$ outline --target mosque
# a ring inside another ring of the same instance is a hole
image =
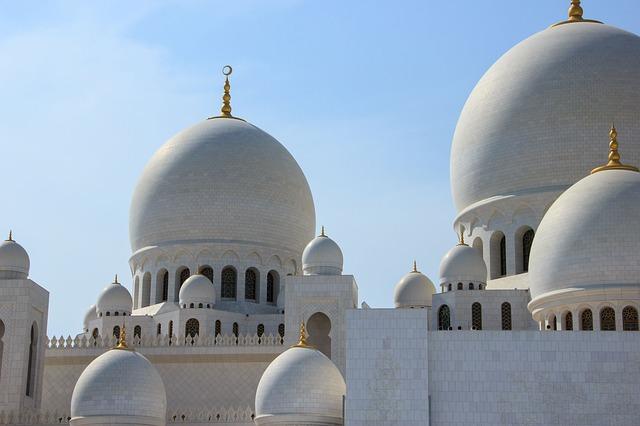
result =
[[[98,294],[75,337],[47,337],[48,292],[29,278],[30,257],[12,234],[0,246],[0,425],[164,425],[168,423],[258,425],[631,425],[640,424],[640,256],[640,174],[634,165],[640,165],[640,37],[584,16],[580,1],[572,0],[568,18],[529,37],[504,54],[477,83],[460,114],[451,149],[451,183],[457,214],[452,223],[458,240],[443,257],[438,279],[432,281],[414,266],[393,286],[394,310],[359,306],[355,276],[343,274],[343,252],[324,229],[317,233],[313,196],[302,170],[284,146],[266,132],[231,113],[230,67],[226,67],[221,114],[200,122],[169,139],[148,162],[136,186],[130,209],[131,287],[121,284],[117,277]]]

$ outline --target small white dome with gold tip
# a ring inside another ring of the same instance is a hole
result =
[[[487,267],[480,251],[464,243],[463,235],[461,232],[460,243],[448,251],[441,261],[439,273],[440,277],[440,284],[448,283],[469,282],[485,284],[487,279]]]
[[[304,275],[341,275],[343,268],[343,255],[341,250],[337,243],[326,235],[323,225],[320,235],[313,239],[305,248],[302,255],[302,265]]]
[[[396,308],[422,308],[432,306],[432,298],[437,289],[428,277],[417,270],[416,262],[414,260],[413,270],[401,278],[401,279],[396,285],[394,291],[394,304]]]
[[[131,313],[133,304],[131,295],[128,289],[120,284],[116,275],[113,283],[106,286],[102,291],[98,298],[96,305],[96,311],[98,316],[105,315],[124,315],[122,314],[130,315]]]
[[[277,357],[267,368],[263,374],[257,387],[255,403],[256,414],[255,421],[256,425],[343,425],[343,398],[346,394],[346,384],[340,372],[333,362],[321,352],[306,343],[306,333],[302,323],[300,342]]]
[[[185,304],[188,309],[193,303],[194,307],[212,307],[216,299],[215,288],[213,284],[206,276],[199,274],[195,274],[186,279],[179,292],[179,303],[182,308]]]
[[[24,248],[13,239],[11,230],[9,233],[8,239],[0,244],[0,277],[13,278],[19,278],[17,279],[27,278],[30,266],[30,260],[28,254]]]

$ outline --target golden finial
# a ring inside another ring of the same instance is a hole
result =
[[[411,272],[416,273],[418,273],[419,272],[417,268],[417,263],[415,259],[413,262],[413,268]]]
[[[118,276],[116,272],[114,280],[114,284],[120,284],[118,281]]]
[[[230,92],[230,88],[229,75],[231,75],[233,71],[232,67],[229,65],[225,65],[222,71],[225,76],[224,93],[222,98],[223,100],[223,104],[221,110],[221,117],[232,117],[231,112],[232,110],[230,102],[231,98]]]
[[[591,172],[591,174],[601,171],[606,170],[626,170],[638,172],[639,171],[637,167],[622,164],[620,161],[620,155],[618,151],[617,131],[614,125],[612,124],[609,134],[610,140],[609,147],[608,164],[594,168]]]
[[[580,22],[603,23],[595,20],[584,19],[583,16],[584,11],[580,4],[581,4],[581,0],[571,0],[571,4],[568,10],[568,19],[564,21],[559,22],[553,25],[554,26],[570,23]]]
[[[115,348],[116,349],[124,349],[128,350],[129,349],[126,341],[126,327],[124,321],[123,323],[118,343]]]
[[[303,348],[312,348],[312,346],[307,343],[306,338],[306,331],[304,323],[304,321],[301,321],[299,333],[300,333],[298,343],[292,346],[292,347]]]
[[[324,224],[322,227],[321,225],[321,232],[320,236],[325,237],[326,237]]]
[[[14,241],[12,237],[12,230],[9,231],[8,239],[5,241],[9,241],[13,242]]]
[[[461,225],[459,233],[459,240],[458,245],[466,245],[464,239],[464,229]]]

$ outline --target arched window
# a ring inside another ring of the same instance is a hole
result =
[[[141,327],[140,325],[136,325],[134,328],[134,337],[142,338],[141,337]]]
[[[185,338],[186,336],[190,336],[193,338],[197,335],[199,334],[199,322],[197,319],[191,318],[186,322],[185,329]]]
[[[438,313],[438,329],[441,330],[448,330],[450,327],[450,310],[448,306],[447,305],[443,305],[439,308]]]
[[[190,303],[189,308],[192,309],[194,308],[194,303]]]
[[[277,299],[277,295],[279,284],[279,276],[276,271],[268,271],[267,278],[267,303],[276,303]]]
[[[150,297],[151,289],[151,272],[146,272],[143,277],[142,286],[142,291],[140,303],[141,307],[149,306],[151,303]]]
[[[114,314],[115,316],[119,316],[119,312],[117,310]]]
[[[198,306],[198,308],[203,308],[203,304],[201,303],[199,303]]]
[[[257,274],[255,269],[251,268],[245,271],[245,299],[250,300],[257,301]]]
[[[478,287],[479,290],[483,290],[483,284],[479,284]]]
[[[141,307],[140,302],[140,280],[139,276],[136,276],[134,282],[134,295],[133,293],[134,299],[134,307],[139,308],[137,307]]]
[[[633,306],[628,306],[623,309],[623,331],[639,331],[638,312]]]
[[[237,323],[233,323],[232,330],[233,333],[236,338],[236,344],[238,344],[238,342],[239,328]]]
[[[278,327],[278,332],[281,338],[283,338],[285,333],[285,326],[282,322]]]
[[[185,267],[186,268],[181,269],[179,276],[179,285],[178,289],[181,288],[181,287],[185,281],[189,278],[190,274],[190,270],[189,269]]]
[[[2,372],[2,364],[4,348],[3,337],[5,333],[5,328],[4,323],[1,319],[0,322],[0,380],[1,382]]]
[[[511,307],[510,303],[506,302],[504,302],[501,306],[502,331],[503,330],[512,330],[512,322]]]
[[[473,242],[473,248],[478,249],[482,258],[483,255],[483,243],[481,238],[480,237],[476,237]]]
[[[557,316],[553,315],[549,317],[548,322],[548,329],[553,330],[557,330],[557,322],[556,317]]]
[[[169,285],[169,272],[165,269],[161,269],[158,273],[156,281],[156,302],[164,302],[168,301]]]
[[[215,325],[215,335],[216,337],[220,335],[221,333],[221,322],[220,320],[216,320]]]
[[[459,282],[457,286],[458,291],[459,290],[463,290],[463,283]]]
[[[35,383],[37,366],[36,365],[38,337],[37,325],[34,321],[31,328],[30,338],[29,353],[28,362],[26,395],[30,397],[34,397],[35,391]]]
[[[317,312],[310,316],[307,322],[308,340],[309,344],[313,346],[329,358],[331,358],[331,339],[330,335],[331,327],[331,322],[328,316],[321,312]]]
[[[480,303],[476,302],[474,303],[473,303],[471,308],[472,314],[472,328],[476,330],[482,330],[482,308]]]
[[[94,328],[92,332],[92,336],[94,340],[97,340],[99,337],[99,332],[98,328]]]
[[[162,327],[161,324],[158,324],[157,327],[157,335],[161,335],[162,331]]]
[[[257,335],[261,338],[264,333],[265,329],[263,324],[259,324],[257,327]]]
[[[237,274],[235,269],[231,267],[225,267],[221,273],[221,294],[222,298],[231,299],[235,299],[236,297]]]
[[[571,312],[567,312],[565,315],[564,328],[566,331],[570,331],[573,330],[573,319],[572,314]]]
[[[500,276],[506,276],[507,272],[506,261],[506,239],[504,235],[503,235],[500,241]]]
[[[528,272],[529,260],[530,253],[532,244],[534,237],[534,232],[531,228],[523,234],[522,239],[522,260],[523,272]]]
[[[600,312],[600,322],[602,331],[616,331],[615,316],[615,312],[613,308],[609,307],[604,307]]]
[[[173,344],[172,343],[171,340],[173,336],[173,321],[169,321],[168,329],[169,341],[169,345]]]
[[[581,317],[581,330],[592,331],[593,329],[593,319],[592,312],[590,309],[586,309],[582,312]]]
[[[200,274],[206,277],[213,283],[213,270],[211,267],[207,266],[203,266],[200,270]]]
[[[468,289],[470,290],[474,290],[474,285],[473,283],[469,283],[468,285]]]
[[[108,310],[106,313],[106,316],[110,316],[110,312]]]
[[[452,291],[452,285],[450,282],[447,287],[447,291]]]
[[[115,338],[119,341],[120,335],[120,327],[118,326],[114,326],[113,329],[113,333],[112,333]]]

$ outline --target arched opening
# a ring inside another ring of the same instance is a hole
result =
[[[257,291],[258,281],[258,273],[255,268],[250,268],[245,271],[245,300],[257,301],[258,299]]]
[[[331,338],[329,335],[331,328],[331,320],[323,313],[317,312],[311,315],[307,321],[308,340],[309,344],[313,346],[329,358],[331,359]]]
[[[2,373],[2,364],[4,348],[3,338],[5,333],[5,327],[4,323],[1,319],[0,322],[0,381],[1,383]]]
[[[438,313],[438,329],[441,330],[448,330],[450,327],[450,310],[448,306],[449,305],[443,305],[439,308]]]
[[[261,343],[262,339],[261,339],[264,334],[265,330],[265,328],[263,324],[259,324],[257,327],[256,331],[257,335],[259,338],[259,343]]]
[[[491,236],[490,245],[490,273],[492,279],[499,278],[505,276],[507,272],[506,263],[506,240],[505,236],[501,231],[497,231]]]
[[[473,283],[469,283],[468,285],[468,289],[470,290],[474,290],[474,285]]]
[[[173,331],[173,321],[169,321],[168,327],[169,345],[172,345]]]
[[[522,272],[528,272],[529,264],[529,259],[532,245],[535,233],[532,229],[528,229],[522,236],[522,251],[521,256],[522,268]]]
[[[161,335],[162,331],[162,326],[161,324],[157,324],[157,335]]]
[[[119,343],[120,335],[120,327],[118,326],[114,326],[112,332],[113,336],[118,340]]]
[[[150,304],[151,277],[151,273],[150,272],[146,272],[143,277],[142,287],[141,302],[141,307],[149,306]]]
[[[502,330],[512,330],[512,318],[511,307],[510,303],[506,302],[503,302],[501,306],[501,314],[502,326]]]
[[[481,238],[480,237],[476,237],[473,242],[472,247],[479,251],[481,256],[483,256],[483,243]]]
[[[237,276],[237,271],[231,266],[227,266],[222,270],[221,275],[221,297],[224,299],[236,299]]]
[[[549,329],[552,330],[557,331],[557,322],[556,317],[555,315],[551,315],[548,320]]]
[[[447,291],[452,291],[452,285],[450,282],[447,287]]]
[[[140,339],[141,337],[141,327],[140,325],[136,325],[134,328],[134,338],[136,337]]]
[[[586,310],[582,311],[580,321],[581,319],[581,330],[590,331],[594,330],[593,329],[593,318],[592,311],[589,309],[584,309]]]
[[[238,340],[239,330],[238,323],[236,323],[234,322],[232,326],[232,331],[236,339],[236,344],[238,344]]]
[[[615,316],[615,312],[613,308],[609,307],[604,307],[600,312],[600,327],[602,331],[616,331]]]
[[[626,306],[623,310],[623,331],[639,331],[638,313],[637,309],[631,306]]]
[[[566,313],[564,316],[564,330],[567,331],[572,331],[573,329],[573,320],[572,313],[570,312],[566,312]]]
[[[176,272],[176,280],[175,297],[177,300],[182,284],[188,279],[190,275],[190,271],[188,267],[183,266],[179,268],[178,268]]]
[[[92,337],[95,341],[96,340],[99,338],[99,332],[98,328],[94,328],[92,332]]]
[[[38,337],[38,328],[35,322],[32,325],[30,333],[30,339],[28,361],[27,378],[26,391],[26,395],[33,398],[35,393],[35,383],[37,366],[36,365]]]
[[[457,289],[459,290],[463,290],[463,283],[459,282],[457,285]]]
[[[142,307],[140,304],[140,293],[139,295],[140,289],[140,281],[139,276],[136,275],[134,282],[134,307],[137,308]]]
[[[202,266],[199,271],[200,274],[206,277],[213,283],[213,277],[214,271],[213,273],[213,268],[207,265],[203,266]]]
[[[161,269],[158,273],[156,279],[156,303],[164,302],[168,301],[169,285],[169,272],[165,269]]]
[[[482,307],[480,303],[476,302],[475,301],[472,305],[471,309],[472,317],[472,329],[477,330],[482,330]]]
[[[192,338],[199,334],[199,322],[196,318],[192,318],[188,320],[187,321],[185,327],[185,337],[189,336]]]
[[[280,337],[280,342],[282,343],[284,338],[285,330],[285,326],[282,322],[278,327],[278,333]]]
[[[267,303],[277,303],[277,297],[279,289],[279,274],[274,270],[270,270],[267,275]]]
[[[221,327],[221,322],[220,320],[216,320],[215,323],[215,335],[216,337],[220,335],[221,334],[221,330],[222,326]]]

